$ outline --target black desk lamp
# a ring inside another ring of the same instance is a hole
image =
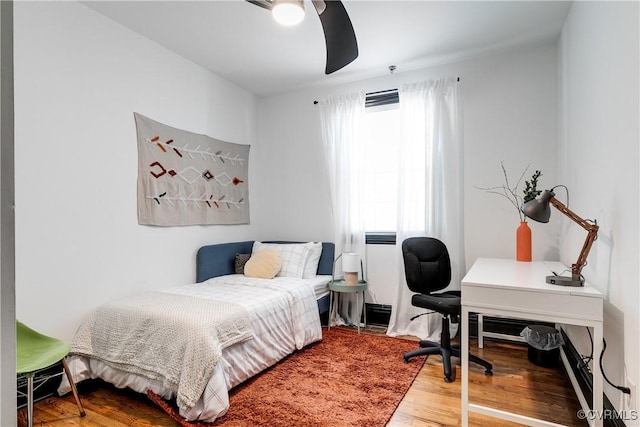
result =
[[[584,220],[555,198],[554,188],[551,190],[545,190],[539,198],[530,201],[522,205],[521,210],[526,216],[538,222],[545,223],[549,221],[551,211],[549,205],[552,205],[586,230],[588,234],[576,263],[572,264],[572,277],[554,275],[546,277],[546,282],[552,284],[566,286],[583,286],[584,280],[581,274],[582,269],[586,263],[587,256],[594,241],[596,240],[599,227],[595,221],[591,222]]]

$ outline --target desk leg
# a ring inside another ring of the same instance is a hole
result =
[[[599,322],[594,327],[594,347],[593,370],[592,368],[593,376],[593,398],[592,407],[595,411],[596,417],[592,425],[596,427],[601,427],[603,423],[603,375],[597,362],[599,359],[603,346],[603,323]]]
[[[477,316],[477,330],[478,348],[482,349],[483,347],[483,333],[484,329],[483,318],[483,314],[478,313]]]
[[[461,354],[462,372],[462,376],[461,380],[462,384],[461,409],[461,426],[469,426],[469,421],[468,417],[469,413],[469,398],[468,400],[469,372],[468,368],[469,362],[469,309],[462,305],[462,315],[461,326],[462,330],[461,341],[461,346],[460,350]]]

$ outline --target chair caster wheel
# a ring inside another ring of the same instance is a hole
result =
[[[454,381],[449,377],[444,377],[444,381],[447,383],[451,383]]]
[[[408,364],[410,360],[410,358],[404,357],[403,360],[405,364]]]
[[[492,376],[493,374],[492,370],[486,370],[485,373],[486,376]]]

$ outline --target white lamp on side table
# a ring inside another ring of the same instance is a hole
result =
[[[359,294],[362,293],[362,313],[364,320],[364,327],[366,327],[366,316],[365,293],[368,286],[364,276],[363,264],[358,253],[341,253],[334,262],[332,273],[332,279],[329,284],[330,296],[330,302],[328,328],[330,329],[331,323],[331,319],[334,309],[335,301],[336,297],[335,293],[350,293],[355,294],[356,302],[356,306],[361,306],[358,304]],[[342,260],[342,269],[344,274],[343,278],[336,278],[335,273],[336,266],[341,258]],[[360,312],[356,321],[359,334],[361,325],[359,320]],[[362,275],[362,280],[358,276],[358,269]]]
[[[344,281],[346,285],[354,286],[358,284],[358,274],[362,267],[359,255],[356,253],[341,253],[342,261],[342,269],[344,273]]]

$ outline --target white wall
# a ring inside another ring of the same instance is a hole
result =
[[[99,303],[143,289],[156,289],[194,280],[194,253],[201,244],[257,238],[331,240],[333,235],[329,190],[321,143],[319,116],[313,101],[330,94],[387,89],[406,82],[450,76],[461,77],[465,118],[465,250],[467,267],[479,256],[514,257],[516,211],[504,200],[473,188],[502,184],[501,159],[515,177],[528,165],[543,172],[542,187],[565,183],[571,190],[571,208],[585,217],[597,218],[602,230],[584,271],[588,281],[606,294],[605,333],[608,346],[604,365],[613,382],[622,383],[626,375],[640,387],[640,375],[637,361],[639,326],[638,258],[639,180],[638,79],[638,3],[576,2],[572,8],[558,49],[555,42],[420,70],[328,88],[316,88],[260,99],[75,2],[16,2],[15,7],[16,271],[17,317],[47,333],[70,339],[81,318]],[[167,228],[138,226],[136,215],[136,148],[134,110],[167,124],[232,142],[252,145],[250,171],[251,225]],[[533,259],[558,259],[572,264],[584,238],[584,231],[554,215],[549,225],[531,224],[534,235]],[[398,283],[389,283],[389,277],[396,277],[392,246],[368,248],[369,262],[374,266],[368,278],[374,285],[370,301],[388,304]],[[608,387],[607,393],[616,406],[622,407],[618,392]],[[571,330],[576,341],[586,345],[587,339],[581,331]]]
[[[258,234],[255,224],[240,226],[201,226],[166,228],[137,225],[136,201],[137,153],[134,111],[170,125],[231,142],[256,145],[256,100],[254,96],[76,2],[16,2],[15,7],[16,259],[17,318],[44,332],[70,340],[83,317],[98,304],[145,289],[157,289],[195,281],[195,254],[198,247],[207,243],[252,239]],[[255,156],[252,152],[250,159],[250,183],[255,180]]]
[[[14,243],[15,219],[13,207],[14,197],[14,168],[13,77],[13,2],[0,2],[0,150],[0,255],[0,425],[8,427],[15,424],[16,391],[15,312],[15,273],[14,264],[15,252]]]
[[[571,209],[584,218],[596,218],[600,227],[599,235],[588,258],[588,266],[582,271],[588,282],[605,294],[604,330],[607,347],[604,359],[605,373],[615,384],[624,385],[625,376],[640,386],[640,373],[638,364],[640,325],[638,313],[639,299],[639,278],[638,221],[640,217],[638,188],[639,176],[639,113],[639,68],[639,2],[575,2],[566,21],[559,46],[560,70],[560,181],[570,188]],[[574,263],[587,234],[581,228],[560,216],[551,219],[563,225],[561,259],[566,264]],[[590,354],[590,343],[584,328],[570,330],[573,342],[579,342],[582,354]],[[621,393],[606,384],[605,393],[618,409],[624,409]],[[633,396],[636,410],[640,408],[639,396]]]
[[[256,197],[260,202],[256,217],[271,237],[282,236],[305,239],[332,239],[332,218],[327,173],[325,169],[318,111],[313,101],[334,93],[347,93],[363,90],[368,92],[398,87],[402,83],[458,75],[461,80],[464,109],[465,189],[465,219],[465,251],[467,268],[480,256],[515,258],[515,231],[520,222],[517,212],[506,200],[474,188],[502,185],[503,179],[500,164],[502,159],[515,180],[530,162],[529,178],[536,168],[542,170],[541,186],[550,186],[557,182],[555,153],[557,142],[557,53],[555,40],[542,45],[417,71],[403,73],[400,69],[393,75],[330,88],[315,88],[259,100],[260,158],[260,183],[256,185]],[[368,261],[373,267],[367,274],[373,292],[367,301],[391,305],[397,281],[394,245],[367,250]],[[533,255],[535,259],[558,259],[557,240],[554,236],[555,228],[531,223],[534,238]],[[396,281],[388,283],[391,276]]]

